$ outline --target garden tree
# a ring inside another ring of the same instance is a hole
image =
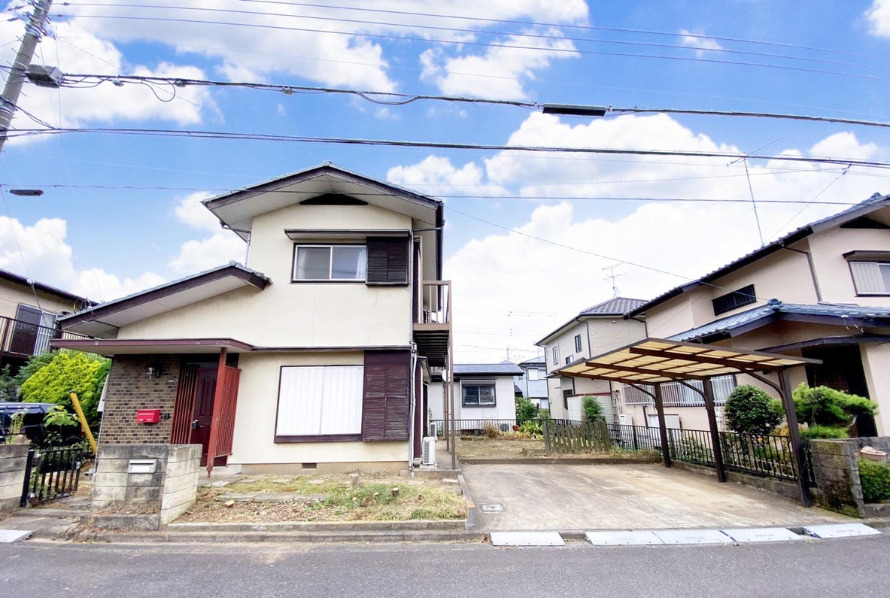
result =
[[[811,427],[817,426],[838,427],[845,428],[850,425],[855,417],[861,415],[874,415],[877,410],[877,403],[863,397],[847,393],[824,386],[809,388],[806,383],[801,383],[793,392],[793,398],[796,412],[799,420],[806,423]]]
[[[761,389],[750,385],[741,385],[733,389],[726,401],[724,413],[729,429],[740,433],[762,435],[769,434],[782,421],[783,417],[779,403],[771,399],[768,394]]]
[[[585,396],[582,403],[585,420],[590,422],[605,418],[604,417],[602,408],[596,398],[591,396]]]
[[[0,370],[0,402],[13,402],[18,400],[17,385],[14,377],[11,373],[11,366],[8,364],[1,369]]]
[[[51,363],[59,351],[55,350],[31,356],[24,366],[20,368],[18,373],[15,375],[14,380],[17,387],[21,387],[23,383],[35,373],[43,367]]]
[[[517,425],[521,425],[526,421],[538,417],[538,407],[528,399],[520,396],[515,398],[516,422]]]
[[[110,361],[99,356],[80,352],[63,350],[55,353],[50,361],[31,375],[21,386],[20,393],[23,401],[31,402],[54,403],[61,405],[70,411],[72,409],[69,394],[72,390],[77,394],[88,422],[91,426],[98,423],[99,418],[97,408],[103,385],[110,367]]]

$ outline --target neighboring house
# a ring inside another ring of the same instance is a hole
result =
[[[837,215],[806,225],[697,280],[674,289],[630,311],[629,318],[644,316],[649,337],[718,344],[752,350],[762,350],[822,360],[822,364],[791,369],[791,384],[825,385],[871,398],[880,404],[876,428],[883,435],[890,433],[890,196],[877,195]],[[677,394],[668,412],[678,417],[683,428],[708,429],[699,397],[687,392]],[[633,389],[624,389],[624,404],[636,420],[650,403]],[[757,384],[752,379],[724,380],[715,394],[719,402],[736,382]]]
[[[422,437],[427,434],[427,389],[430,368],[445,368],[450,355],[450,284],[441,280],[443,213],[441,201],[325,164],[205,201],[206,208],[250,245],[248,266],[232,263],[62,318],[64,329],[92,335],[95,341],[61,341],[57,345],[113,355],[100,438],[100,443],[202,443],[204,460],[250,472],[397,470],[420,460]],[[143,416],[158,423],[136,423],[137,410],[158,410]]]
[[[4,270],[0,270],[0,367],[10,364],[15,371],[27,361],[30,356],[42,353],[50,349],[50,340],[58,337],[60,333],[56,323],[57,317],[61,314],[68,314],[94,304],[85,298],[21,276]]]
[[[540,408],[549,409],[549,398],[547,384],[547,375],[546,364],[544,356],[540,356],[522,362],[517,365],[523,370],[522,376],[517,376],[514,380],[516,387],[517,396],[522,396],[528,399]]]
[[[645,326],[642,322],[624,319],[624,314],[642,305],[644,300],[616,297],[583,310],[578,315],[547,335],[536,343],[545,353],[550,413],[553,418],[580,421],[583,396],[594,396],[603,408],[603,413],[608,421],[616,420],[616,411],[613,406],[612,389],[609,382],[556,375],[555,371],[572,363],[598,355],[645,338]]]
[[[516,417],[514,383],[514,377],[522,374],[522,370],[510,361],[497,364],[454,364],[454,411],[455,419],[461,421],[456,425],[460,429],[481,429],[484,420],[510,420],[510,423],[500,422],[505,426],[509,426]],[[448,400],[448,393],[444,386],[440,384],[430,392],[431,419],[442,420],[444,413],[443,401]]]

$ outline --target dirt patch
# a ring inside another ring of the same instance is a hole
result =
[[[266,523],[275,522],[382,521],[431,520],[462,519],[466,517],[466,506],[457,484],[449,484],[437,479],[415,479],[381,476],[360,476],[358,487],[354,487],[352,478],[348,475],[320,475],[289,477],[254,477],[219,488],[208,487],[200,488],[195,504],[179,518],[176,522],[205,522],[220,523],[255,522]],[[217,500],[223,495],[252,496],[244,500]],[[276,501],[262,500],[274,494]],[[292,500],[279,500],[285,495],[290,495]]]
[[[507,434],[494,438],[489,438],[482,436],[461,437],[456,444],[458,459],[477,459],[582,459],[587,460],[600,458],[611,462],[617,459],[625,459],[629,461],[654,460],[658,459],[658,454],[641,451],[627,451],[616,449],[606,452],[546,453],[544,439],[525,438],[520,435]]]

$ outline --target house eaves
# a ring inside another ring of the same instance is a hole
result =
[[[624,318],[632,318],[683,293],[688,292],[700,286],[711,283],[735,271],[760,260],[797,242],[815,233],[834,228],[863,217],[883,208],[890,206],[890,195],[881,195],[877,193],[865,201],[835,215],[814,222],[799,228],[781,238],[762,247],[693,281],[674,288],[646,302],[625,314]]]
[[[31,280],[23,276],[4,270],[0,269],[0,279],[19,284],[31,287],[40,292],[55,296],[64,300],[73,302],[73,304],[83,306],[92,306],[96,303],[86,298],[40,282]]]
[[[122,326],[247,286],[262,290],[271,283],[270,279],[262,274],[236,263],[226,265],[105,303],[59,318],[59,322],[64,330],[101,338],[115,335],[118,329]]]

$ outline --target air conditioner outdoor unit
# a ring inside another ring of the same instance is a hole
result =
[[[429,426],[429,433],[431,437],[437,437],[438,435],[438,423],[430,423]]]
[[[436,438],[434,437],[424,437],[422,443],[422,459],[421,464],[425,466],[435,466],[436,464],[435,448]]]

